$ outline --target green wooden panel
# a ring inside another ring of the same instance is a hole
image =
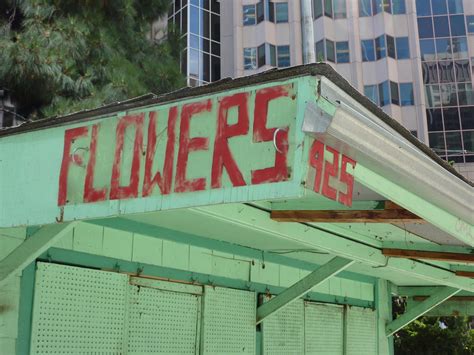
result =
[[[263,354],[270,355],[299,355],[304,353],[304,303],[302,299],[298,299],[280,311],[267,317],[262,323],[263,350]]]
[[[326,304],[320,304],[309,302],[305,302],[305,317],[304,321],[305,329],[305,355],[343,355],[344,325],[344,311],[343,306],[330,305]]]
[[[168,355],[175,354],[196,354],[199,347],[199,327],[201,307],[201,296],[183,292],[174,292],[153,287],[170,288],[165,284],[174,284],[151,280],[147,280],[146,286],[129,285],[129,294],[128,351],[128,355],[164,354]]]
[[[216,287],[205,286],[202,329],[202,354],[207,355],[230,354],[255,354],[256,348],[256,332],[255,328],[256,306],[256,294],[252,292]]]
[[[377,355],[377,324],[376,313],[373,309],[354,307],[348,307],[346,313],[346,337],[345,350],[347,355]]]
[[[128,275],[54,264],[38,263],[37,267],[33,313],[33,322],[31,342],[31,354],[100,353],[120,354],[124,352],[126,335],[125,321],[127,316]]]

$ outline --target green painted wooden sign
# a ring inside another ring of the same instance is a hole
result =
[[[83,122],[28,132],[0,139],[0,172],[3,181],[10,181],[10,186],[1,186],[0,227],[42,224],[62,221],[212,204],[296,197],[302,194],[302,182],[305,171],[304,141],[305,137],[301,130],[305,102],[314,95],[316,82],[315,77],[303,77],[248,87],[118,113],[105,117],[93,117]]]

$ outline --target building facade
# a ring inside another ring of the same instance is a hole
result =
[[[328,62],[355,87],[367,96],[445,159],[456,163],[460,170],[472,179],[474,173],[474,152],[474,99],[472,74],[474,66],[474,1],[468,0],[312,0],[316,60]],[[207,57],[198,45],[194,34],[187,37],[188,48],[184,51],[183,71],[188,73],[188,84],[194,85],[212,81],[216,78],[245,76],[276,67],[283,67],[303,64],[300,1],[260,0],[221,0],[219,8],[220,27],[217,34],[220,39],[219,54],[210,53],[211,59],[219,60],[219,75],[208,74]],[[175,2],[192,9],[196,13],[209,2],[196,0],[188,2]],[[191,22],[206,16],[191,16],[187,14]],[[183,32],[189,31],[193,26],[189,25]]]

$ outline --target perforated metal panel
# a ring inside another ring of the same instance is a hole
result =
[[[343,354],[343,345],[344,341],[343,330],[343,325],[344,311],[342,306],[305,302],[305,355],[334,355]]]
[[[300,355],[304,353],[304,307],[303,300],[297,300],[292,303],[281,310],[270,316],[262,322],[263,342],[263,346],[264,354],[273,355],[286,355],[295,354]]]
[[[199,329],[201,296],[185,293],[166,291],[140,286],[130,286],[130,311],[129,331],[128,354],[196,354],[199,346]]]
[[[346,322],[347,333],[346,336],[346,355],[372,355],[377,353],[377,335],[376,316],[376,312],[370,309],[366,309],[357,307],[351,307],[347,309]]]
[[[38,263],[36,277],[32,327],[31,354],[124,354],[125,320],[127,312],[128,279],[126,275],[68,266],[44,263]]]
[[[202,334],[203,350],[203,354],[255,354],[256,348],[256,297],[254,292],[250,292],[238,290],[216,287],[210,287],[206,286],[204,292],[203,327]]]

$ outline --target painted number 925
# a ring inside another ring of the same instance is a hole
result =
[[[314,140],[309,153],[309,165],[315,170],[313,191],[321,194],[330,199],[337,201],[342,204],[348,206],[352,206],[352,200],[354,180],[354,176],[347,172],[349,164],[353,171],[357,162],[331,147],[326,146],[318,140]],[[332,160],[325,160],[325,151],[332,153]],[[337,188],[330,186],[330,177],[332,179]]]

